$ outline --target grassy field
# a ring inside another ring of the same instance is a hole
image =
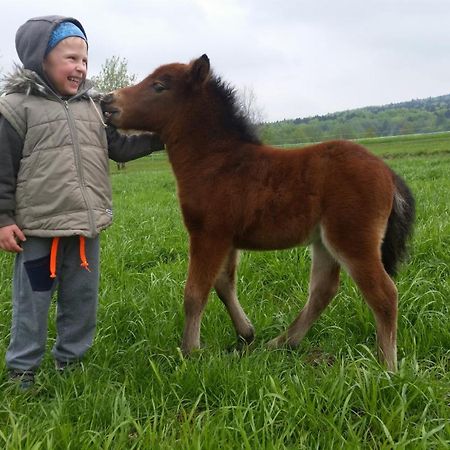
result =
[[[178,349],[183,321],[182,296],[187,264],[187,235],[183,228],[176,197],[175,183],[164,153],[131,163],[120,173],[112,166],[116,224],[102,235],[102,271],[97,339],[81,368],[61,377],[55,373],[49,353],[44,360],[33,392],[20,393],[7,382],[4,355],[9,340],[12,255],[0,253],[1,326],[0,448],[11,449],[310,449],[448,449],[450,445],[450,134],[364,141],[370,149],[386,158],[389,165],[405,178],[415,193],[418,211],[412,257],[397,279],[400,297],[398,345],[400,368],[395,376],[380,368],[375,357],[375,334],[373,318],[351,280],[344,274],[339,294],[296,351],[267,351],[263,344],[287,326],[304,303],[308,292],[309,252],[304,247],[281,252],[244,252],[241,260],[238,289],[242,305],[256,327],[257,339],[253,350],[241,355],[231,350],[235,338],[230,320],[214,293],[210,298],[201,328],[205,349],[185,360]],[[55,335],[53,307],[48,348],[54,344]]]
[[[450,132],[445,133],[440,133],[416,135],[412,135],[385,137],[371,138],[357,140],[376,154],[387,159],[412,157],[425,156],[447,155],[450,154]],[[290,145],[285,148],[292,148],[299,145]]]

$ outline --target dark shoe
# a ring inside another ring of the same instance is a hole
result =
[[[80,360],[66,361],[55,360],[55,368],[59,373],[63,373],[74,369],[81,366],[81,362]]]
[[[22,391],[26,391],[30,389],[34,386],[35,380],[35,375],[34,371],[30,370],[11,369],[9,372],[9,380],[17,384]]]

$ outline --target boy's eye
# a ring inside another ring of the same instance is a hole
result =
[[[155,82],[152,86],[155,92],[159,93],[165,90],[166,90],[166,86],[159,82]]]

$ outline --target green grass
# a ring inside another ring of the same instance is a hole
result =
[[[399,333],[398,340],[400,368],[395,376],[386,372],[376,363],[374,319],[350,279],[343,275],[339,294],[296,351],[266,351],[264,343],[288,325],[304,302],[308,290],[309,252],[304,247],[281,252],[245,252],[241,259],[238,289],[242,304],[257,329],[257,341],[252,351],[241,355],[229,350],[235,339],[230,321],[217,296],[211,294],[202,325],[203,350],[185,360],[178,349],[183,321],[182,296],[187,266],[187,235],[182,225],[176,194],[176,185],[164,154],[129,163],[125,171],[112,170],[116,223],[102,235],[102,273],[97,338],[84,363],[84,367],[62,377],[55,373],[48,353],[43,363],[36,388],[28,394],[19,393],[7,382],[3,359],[9,339],[12,255],[0,254],[1,321],[0,326],[1,369],[0,390],[0,449],[210,449],[226,448],[306,449],[352,448],[375,449],[447,449],[450,445],[450,250],[450,155],[445,151],[450,137],[432,138],[433,146],[423,138],[366,143],[375,151],[387,157],[390,165],[408,181],[416,196],[418,215],[411,260],[397,279],[400,295]],[[49,350],[55,339],[53,307],[49,335]]]
[[[361,139],[355,140],[370,149],[374,153],[387,159],[397,158],[430,156],[433,155],[450,155],[450,132],[445,132],[441,133],[437,133],[417,135],[407,135]],[[292,144],[284,147],[288,148],[294,148],[300,146]],[[304,145],[311,145],[309,144],[301,144]]]

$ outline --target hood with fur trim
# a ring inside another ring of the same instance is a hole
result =
[[[2,84],[1,91],[6,94],[15,93],[21,93],[27,95],[35,95],[50,98],[55,96],[59,97],[37,73],[33,71],[16,65],[13,72],[9,74],[2,79]],[[100,101],[101,97],[101,94],[93,88],[93,83],[89,80],[85,80],[83,88],[75,97],[90,97],[95,101]]]

